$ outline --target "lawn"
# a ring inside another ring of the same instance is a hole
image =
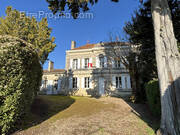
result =
[[[154,131],[158,128],[159,121],[153,118],[147,109],[145,105],[137,104],[132,104],[125,101],[119,98],[115,98],[109,97],[96,99],[87,97],[79,97],[57,96],[38,96],[32,106],[32,112],[27,119],[26,123],[23,127],[23,130],[15,133],[15,135],[155,135]]]

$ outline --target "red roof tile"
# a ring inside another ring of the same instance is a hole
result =
[[[87,44],[73,49],[72,50],[88,49],[90,49],[95,47],[97,45],[95,44]],[[130,43],[126,42],[121,42],[117,41],[119,42],[105,42],[102,44],[107,45],[118,45],[116,44],[121,45],[130,45]]]
[[[72,49],[73,50],[86,49],[90,49],[96,46],[94,45],[96,44],[87,44],[83,46],[82,46]]]

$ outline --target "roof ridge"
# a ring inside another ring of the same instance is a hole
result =
[[[72,50],[85,49],[89,49],[93,48],[96,44],[91,43],[93,44],[88,43],[86,44],[73,49]]]
[[[118,43],[118,44],[123,45],[124,44],[125,45],[129,45],[132,43],[128,42],[123,41],[125,42],[123,42],[119,41],[116,41],[112,42],[104,42],[100,43],[102,42],[98,43],[91,43],[93,44],[88,43],[86,44],[73,49],[72,50],[86,49],[90,49],[95,47],[96,45],[100,44],[104,44],[105,45],[110,44],[114,45]]]
[[[43,70],[43,72],[62,72],[67,70],[63,69],[52,69],[51,71],[47,70]]]

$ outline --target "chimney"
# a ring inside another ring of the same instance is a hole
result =
[[[53,70],[54,68],[54,62],[50,61],[49,60],[48,70],[49,72]]]
[[[75,41],[71,41],[71,49],[77,48],[76,47],[76,42]]]

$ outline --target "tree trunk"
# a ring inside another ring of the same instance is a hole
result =
[[[158,69],[158,75],[160,87],[161,97],[161,124],[160,128],[161,134],[166,135],[180,135],[180,55],[178,51],[177,44],[174,34],[171,16],[171,12],[170,12],[167,0],[151,0],[151,5],[153,21],[155,38],[156,56],[157,65]]]
[[[129,72],[131,79],[131,83],[132,87],[131,85],[132,89],[132,95],[136,95],[136,80],[134,72],[135,71],[131,68],[129,68]],[[127,69],[128,69],[128,68],[127,67]]]

